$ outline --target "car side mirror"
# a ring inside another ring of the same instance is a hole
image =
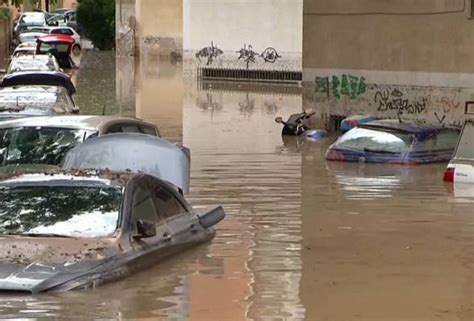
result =
[[[220,221],[224,219],[225,215],[225,212],[222,206],[218,206],[202,215],[198,215],[199,221],[201,225],[205,228],[208,228],[213,226],[220,222]]]
[[[282,117],[279,116],[275,118],[275,122],[277,123],[281,123],[279,124],[283,123],[283,121]]]
[[[156,231],[156,227],[154,223],[150,221],[144,220],[139,220],[136,222],[137,228],[137,233],[133,237],[138,239],[145,238],[149,238],[153,237],[157,235]]]

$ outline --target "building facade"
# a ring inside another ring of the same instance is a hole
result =
[[[324,115],[373,114],[382,117],[397,117],[426,120],[431,122],[454,123],[462,121],[465,101],[474,99],[474,39],[471,0],[358,0],[354,1],[340,0],[305,0],[303,18],[303,76],[305,84],[305,108],[312,108]]]

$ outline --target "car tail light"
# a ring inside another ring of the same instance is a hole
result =
[[[455,168],[449,167],[448,167],[445,172],[444,175],[444,181],[449,182],[454,182],[454,180]]]

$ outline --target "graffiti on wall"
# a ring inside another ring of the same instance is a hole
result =
[[[244,44],[244,47],[242,48],[238,51],[236,53],[240,54],[239,55],[237,59],[238,60],[242,59],[246,64],[247,69],[249,69],[249,64],[251,63],[255,63],[255,57],[259,57],[258,53],[253,50],[252,45],[249,44],[248,47]]]
[[[255,63],[257,58],[262,58],[265,63],[274,63],[282,57],[274,47],[268,47],[260,53],[254,50],[251,44],[248,45],[244,44],[243,48],[235,52],[238,54],[237,60],[243,60],[246,65],[246,68],[249,69],[250,64]],[[207,58],[207,62],[206,65],[211,65],[216,58],[224,53],[223,50],[220,49],[211,42],[211,46],[205,47],[195,53],[195,56],[198,61],[201,62],[201,58]]]
[[[398,89],[390,90],[387,89],[383,90],[376,90],[374,97],[374,101],[377,106],[377,111],[381,112],[390,111],[395,111],[398,115],[406,113],[411,114],[419,114],[425,111],[427,107],[428,97],[423,97],[416,99],[410,100],[408,97],[404,96],[404,93]]]
[[[339,76],[317,77],[314,84],[312,97],[317,109],[324,113],[338,115],[369,114],[385,118],[400,118],[408,120],[419,120],[444,124],[452,124],[464,120],[463,102],[469,99],[474,90],[465,88],[399,85],[382,85],[367,83],[366,78],[347,75]]]
[[[347,96],[353,99],[358,97],[366,92],[367,88],[364,77],[359,77],[351,75],[344,75],[338,76],[334,75],[331,77],[316,77],[316,93],[320,93],[324,94],[328,97],[332,96],[339,99],[342,96]]]
[[[205,47],[198,51],[195,55],[196,59],[198,59],[200,63],[201,62],[201,58],[207,58],[207,62],[206,65],[211,65],[215,59],[219,56],[223,54],[223,50],[219,49],[218,47],[213,45],[215,44],[211,40],[211,46]]]

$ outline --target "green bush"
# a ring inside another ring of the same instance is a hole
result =
[[[10,10],[9,8],[1,7],[0,8],[0,20],[5,20],[9,18],[10,14]]]
[[[95,47],[101,50],[109,50],[114,48],[115,42],[115,0],[79,0],[79,5],[77,11],[77,21],[83,28],[85,36],[92,41]]]

